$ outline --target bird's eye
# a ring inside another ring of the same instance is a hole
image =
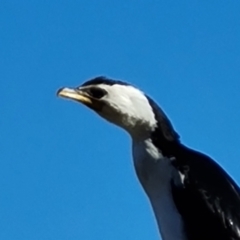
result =
[[[102,98],[103,96],[107,94],[106,90],[99,88],[94,87],[87,89],[87,93],[92,97],[98,99]]]

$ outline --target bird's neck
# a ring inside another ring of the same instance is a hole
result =
[[[134,164],[137,176],[151,203],[154,213],[156,217],[158,226],[160,231],[164,237],[164,239],[176,239],[183,240],[182,224],[180,215],[178,213],[173,201],[171,193],[171,182],[173,181],[180,184],[180,177],[177,170],[172,166],[172,161],[171,157],[165,157],[161,151],[155,146],[151,138],[148,138],[140,141],[133,138],[133,156]],[[171,231],[174,227],[175,231]]]
[[[161,134],[160,134],[158,129],[154,131],[152,131],[150,127],[146,127],[144,128],[140,127],[142,128],[135,128],[128,131],[132,139],[133,145],[138,146],[149,149],[150,145],[152,149],[156,149],[163,157],[172,157],[176,154],[177,150],[181,144],[180,140],[176,138],[177,139],[170,139],[170,140],[166,138]]]
[[[160,149],[157,148],[150,137],[145,137],[147,138],[132,138],[132,144],[133,156],[134,160],[139,161],[143,160],[144,158],[149,159],[153,161],[157,161],[162,158],[164,157]]]

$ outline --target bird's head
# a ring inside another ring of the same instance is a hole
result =
[[[169,127],[171,130],[171,125],[162,110],[156,105],[154,101],[147,96],[141,91],[130,84],[120,81],[113,80],[103,77],[98,77],[83,83],[80,87],[74,88],[60,88],[57,93],[58,96],[71,99],[81,103],[93,110],[102,117],[112,123],[125,129],[131,136],[136,137],[142,136],[150,134],[160,126],[164,128],[169,132]]]

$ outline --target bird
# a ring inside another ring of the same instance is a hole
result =
[[[57,96],[73,100],[86,106],[107,121],[123,129],[130,135],[132,144],[132,153],[133,163],[137,177],[147,196],[154,214],[161,238],[165,240],[240,240],[240,188],[230,175],[214,160],[205,154],[190,148],[181,142],[179,133],[177,133],[169,119],[162,109],[152,98],[141,90],[127,82],[103,76],[98,76],[86,81],[78,87],[71,88],[67,87],[61,88],[57,91]]]

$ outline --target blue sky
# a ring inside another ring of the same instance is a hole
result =
[[[240,34],[239,1],[113,1],[107,0],[59,1],[30,1],[2,0],[0,4],[0,84],[1,88],[0,123],[0,239],[9,240],[85,240],[100,239],[137,240],[159,239],[157,228],[149,203],[135,175],[132,163],[130,139],[123,131],[101,119],[88,109],[73,102],[65,101],[56,97],[57,88],[64,86],[77,86],[87,79],[99,75],[104,75],[130,82],[139,87],[155,99],[168,115],[184,143],[213,157],[240,183],[240,145],[240,94]]]

